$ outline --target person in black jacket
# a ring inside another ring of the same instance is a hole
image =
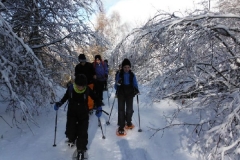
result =
[[[96,75],[95,70],[92,64],[92,63],[87,62],[86,59],[86,58],[84,54],[80,54],[78,57],[78,59],[80,63],[77,66],[76,64],[75,71],[75,76],[79,74],[84,74],[87,78],[88,82],[88,86],[92,89],[94,88],[94,82],[96,78]],[[92,110],[94,106],[94,103],[90,96],[88,98],[88,107],[90,111],[90,115],[92,112]]]
[[[68,126],[67,130],[68,134],[69,142],[75,144],[75,139],[76,141],[77,149],[78,153],[83,155],[87,149],[88,139],[88,134],[89,116],[88,111],[89,113],[88,106],[88,94],[92,98],[98,107],[97,106],[96,117],[100,117],[102,113],[101,101],[95,94],[92,89],[90,89],[87,85],[87,79],[85,75],[81,74],[77,75],[76,75],[74,83],[68,87],[68,88],[62,99],[54,105],[54,109],[57,110],[63,104],[68,100],[69,101],[67,115]]]

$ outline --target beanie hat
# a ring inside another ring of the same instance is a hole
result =
[[[86,58],[84,54],[80,54],[78,57],[79,62],[86,62]]]
[[[131,68],[131,65],[130,61],[126,58],[125,58],[122,63],[122,67],[127,66],[125,65],[129,65]]]
[[[85,75],[83,74],[78,74],[75,78],[75,84],[79,86],[86,86],[87,84],[87,79]]]
[[[100,55],[96,55],[95,57],[95,61],[97,59],[101,60],[101,56]]]

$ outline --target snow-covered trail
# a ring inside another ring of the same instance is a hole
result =
[[[105,135],[106,139],[102,139],[102,133],[100,127],[98,127],[98,122],[97,118],[94,114],[90,116],[89,125],[89,137],[88,152],[90,160],[169,160],[193,160],[194,158],[190,156],[188,152],[183,148],[184,142],[180,137],[181,129],[172,129],[164,133],[163,137],[160,133],[151,138],[150,138],[153,133],[148,127],[159,127],[163,126],[165,122],[163,118],[162,113],[170,111],[174,103],[166,101],[159,103],[150,104],[146,95],[140,95],[139,99],[141,128],[144,132],[138,132],[139,125],[138,120],[138,112],[136,98],[134,100],[134,109],[133,122],[135,125],[135,129],[127,131],[127,136],[123,137],[119,137],[115,134],[117,127],[117,98],[115,101],[110,121],[111,125],[105,125],[109,117],[103,113],[101,117],[101,121],[104,135]],[[22,130],[14,129],[9,130],[9,133],[0,140],[0,160],[12,160],[16,159],[21,160],[70,160],[75,148],[69,148],[65,142],[66,138],[65,137],[66,111],[64,111],[65,104],[58,110],[58,119],[56,141],[56,147],[53,147],[54,139],[55,119],[56,113],[51,105],[51,109],[47,115],[43,115],[37,120],[39,127],[33,125],[32,128],[34,136],[27,127]],[[102,108],[109,113],[110,113],[111,108],[114,96],[113,92],[110,98],[110,105],[108,107],[107,92],[104,92],[105,99],[103,103],[107,104]]]

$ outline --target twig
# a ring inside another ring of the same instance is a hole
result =
[[[11,128],[13,127],[1,116],[0,116],[10,127]]]

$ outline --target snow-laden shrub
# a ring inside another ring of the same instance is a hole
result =
[[[187,17],[180,18],[170,14],[160,14],[156,16],[143,26],[127,36],[116,48],[113,53],[116,60],[121,61],[122,58],[126,57],[130,58],[138,80],[141,82],[146,82],[153,87],[149,94],[154,101],[159,101],[164,98],[171,98],[180,102],[180,106],[173,115],[166,115],[168,126],[156,129],[156,132],[178,125],[188,126],[193,132],[188,132],[192,138],[188,140],[193,150],[197,151],[206,159],[223,159],[227,157],[234,159],[239,155],[239,126],[240,128],[239,107],[240,72],[239,68],[240,46],[239,40],[240,36],[240,27],[239,29],[240,17],[232,14],[225,15],[214,13],[194,14]],[[193,114],[187,114],[195,120],[188,121],[183,116],[187,111]]]
[[[55,95],[53,89],[52,81],[45,76],[44,71],[42,64],[33,52],[12,30],[9,24],[0,16],[0,68],[0,101],[7,103],[7,108],[1,108],[0,113],[6,112],[12,116],[12,121],[13,125],[19,125],[19,123],[25,122],[28,124],[30,121],[35,123],[34,120],[34,116],[38,115],[41,108],[45,106],[49,106],[49,102],[55,98]]]

